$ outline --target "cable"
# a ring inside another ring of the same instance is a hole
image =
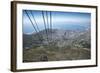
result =
[[[35,18],[33,13],[32,12],[31,10],[31,14],[36,25],[38,32],[40,32],[39,28]],[[40,35],[41,38],[44,38],[42,37],[44,36]],[[42,33],[40,33],[40,34],[41,34]]]
[[[36,33],[38,33],[35,27],[31,19],[26,10],[25,9],[26,14],[28,17],[34,29],[35,29]],[[40,38],[39,33],[38,36],[40,41],[41,40],[42,42],[41,36]]]
[[[44,12],[42,10],[42,15],[44,24],[47,37],[47,42],[48,40],[48,36],[46,28],[46,23],[44,15]]]
[[[47,27],[48,39],[48,43],[49,41],[49,33],[50,35],[49,28],[49,20],[48,11],[46,11],[46,15],[47,21]]]
[[[31,14],[35,23],[39,33],[40,30],[39,29],[36,21],[33,13],[32,12],[31,10]]]
[[[51,37],[51,41],[52,39],[52,14],[50,10],[50,25]]]

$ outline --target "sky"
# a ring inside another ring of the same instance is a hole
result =
[[[23,33],[26,34],[30,34],[36,32],[38,32],[45,29],[45,27],[44,23],[46,24],[46,28],[50,28],[50,12],[51,12],[51,16],[52,26],[53,29],[59,29],[68,30],[72,30],[80,28],[83,28],[91,25],[91,13],[73,12],[66,12],[56,11],[42,11],[30,10],[23,10],[23,16],[22,14],[23,24]],[[43,19],[43,15],[44,13],[44,20]],[[46,12],[47,12],[47,16],[46,13]],[[41,13],[43,12],[43,14]],[[45,20],[45,23],[44,21]]]

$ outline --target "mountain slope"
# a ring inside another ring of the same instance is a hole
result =
[[[90,30],[78,31],[80,30],[65,30],[53,29],[52,32],[49,28],[48,30],[44,30],[34,34],[29,35],[23,34],[23,43],[24,41],[23,48],[23,62],[31,62],[46,61],[52,61],[67,60],[75,60],[90,59],[91,55],[90,56],[91,40],[91,35]],[[48,32],[48,34],[45,33]]]

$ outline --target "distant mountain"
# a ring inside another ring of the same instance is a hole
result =
[[[47,42],[55,43],[55,45],[61,47],[69,45],[75,45],[73,46],[82,44],[81,47],[85,45],[86,48],[86,44],[87,45],[88,45],[89,45],[89,46],[87,46],[89,49],[90,46],[90,41],[91,39],[89,38],[91,38],[90,34],[91,36],[90,29],[80,30],[70,30],[56,29],[52,29],[52,31],[50,29],[44,30],[43,30],[37,33],[31,34],[23,34],[23,48],[29,49],[30,48],[40,46],[41,44],[44,45],[51,44]]]

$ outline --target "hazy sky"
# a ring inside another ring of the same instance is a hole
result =
[[[90,13],[86,13],[72,12],[62,12],[58,11],[60,12],[51,11],[52,19],[52,28],[55,29],[65,29],[65,30],[69,29],[70,25],[72,27],[82,26],[85,27],[91,24],[90,21],[91,23],[91,14]],[[31,33],[36,32],[32,25],[32,22],[35,27],[38,32],[36,25],[36,24],[37,23],[39,30],[41,30],[45,29],[44,24],[43,18],[42,11],[26,10],[23,10],[23,33],[27,34]],[[46,11],[43,11],[44,13],[44,16],[46,23],[47,28],[49,24],[50,26],[50,11],[47,11],[48,19],[48,24],[47,21]],[[33,17],[34,15],[34,19]],[[30,20],[31,18],[31,22]],[[35,18],[35,21],[34,20]],[[35,22],[36,21],[36,23]]]

